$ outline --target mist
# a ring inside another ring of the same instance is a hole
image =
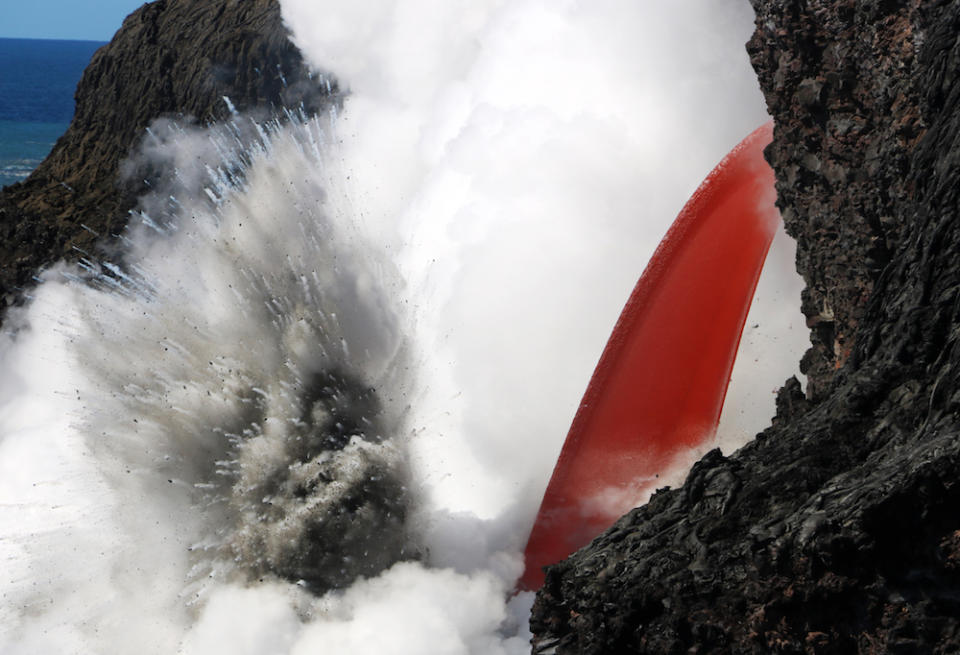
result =
[[[415,342],[429,355],[426,397],[415,405],[415,426],[427,433],[414,448],[436,504],[492,517],[520,496],[539,497],[595,363],[627,297],[653,251],[686,199],[728,150],[768,117],[743,45],[753,29],[751,7],[710,2],[647,3],[451,2],[438,9],[429,3],[387,2],[347,10],[328,3],[285,1],[282,7],[297,44],[317,69],[334,74],[349,94],[340,120],[345,166],[355,184],[357,210],[396,240],[400,264],[419,309]],[[729,393],[738,406],[725,412],[718,436],[730,451],[767,425],[773,413],[773,392],[795,369],[807,335],[796,305],[801,285],[793,270],[791,246],[782,233],[775,243],[744,338],[745,349]],[[433,465],[441,460],[485,475],[450,475]]]

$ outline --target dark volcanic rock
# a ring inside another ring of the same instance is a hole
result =
[[[660,492],[570,559],[550,568],[531,617],[537,650],[561,653],[943,653],[960,651],[960,306],[960,86],[960,1],[753,0],[758,28],[748,47],[777,128],[768,156],[777,173],[779,198],[788,231],[798,239],[798,266],[808,285],[803,304],[814,342],[803,363],[811,382],[805,400],[793,381],[780,393],[776,423],[729,459],[714,451],[695,466],[682,488]]]
[[[121,177],[121,165],[153,119],[163,116],[204,123],[224,117],[229,112],[223,97],[227,95],[238,109],[269,112],[284,105],[317,111],[327,100],[317,83],[311,80],[296,48],[288,40],[277,0],[158,0],[131,14],[111,42],[96,52],[77,89],[75,119],[48,157],[27,180],[0,191],[0,318],[5,308],[18,299],[39,267],[75,253],[75,247],[90,251],[100,235],[113,235],[124,229],[128,213],[154,172],[136,169]]]
[[[905,10],[895,10],[903,3],[847,2],[819,3],[802,11],[800,2],[756,3],[759,27],[748,47],[762,80],[769,110],[776,120],[777,136],[767,155],[778,173],[778,192],[787,231],[800,242],[798,269],[808,282],[802,307],[812,331],[813,347],[804,358],[803,371],[809,378],[808,395],[815,400],[827,395],[835,372],[843,366],[853,350],[855,333],[876,280],[903,241],[904,203],[912,201],[915,183],[908,174],[911,155],[925,129],[921,116],[917,53],[922,44],[921,18]]]

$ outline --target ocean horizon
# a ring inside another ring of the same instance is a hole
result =
[[[105,42],[46,39],[0,38],[0,152],[0,187],[23,181],[47,156],[58,138],[66,131],[74,112],[74,91],[94,52]]]

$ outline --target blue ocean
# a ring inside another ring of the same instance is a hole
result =
[[[104,44],[100,42],[27,39],[0,39],[0,187],[24,180],[47,155],[56,141],[66,129],[74,113],[74,91],[83,71],[96,50]]]

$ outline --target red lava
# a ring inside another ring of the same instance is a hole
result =
[[[779,221],[775,201],[774,174],[763,158],[763,148],[772,141],[772,122],[753,131],[720,162],[685,205],[654,254],[630,296],[601,357],[571,427],[543,499],[525,550],[526,568],[518,588],[535,591],[544,583],[542,567],[559,561],[593,539],[636,504],[637,499],[657,483],[656,475],[666,469],[677,455],[710,439],[716,430],[741,334],[762,266]]]

